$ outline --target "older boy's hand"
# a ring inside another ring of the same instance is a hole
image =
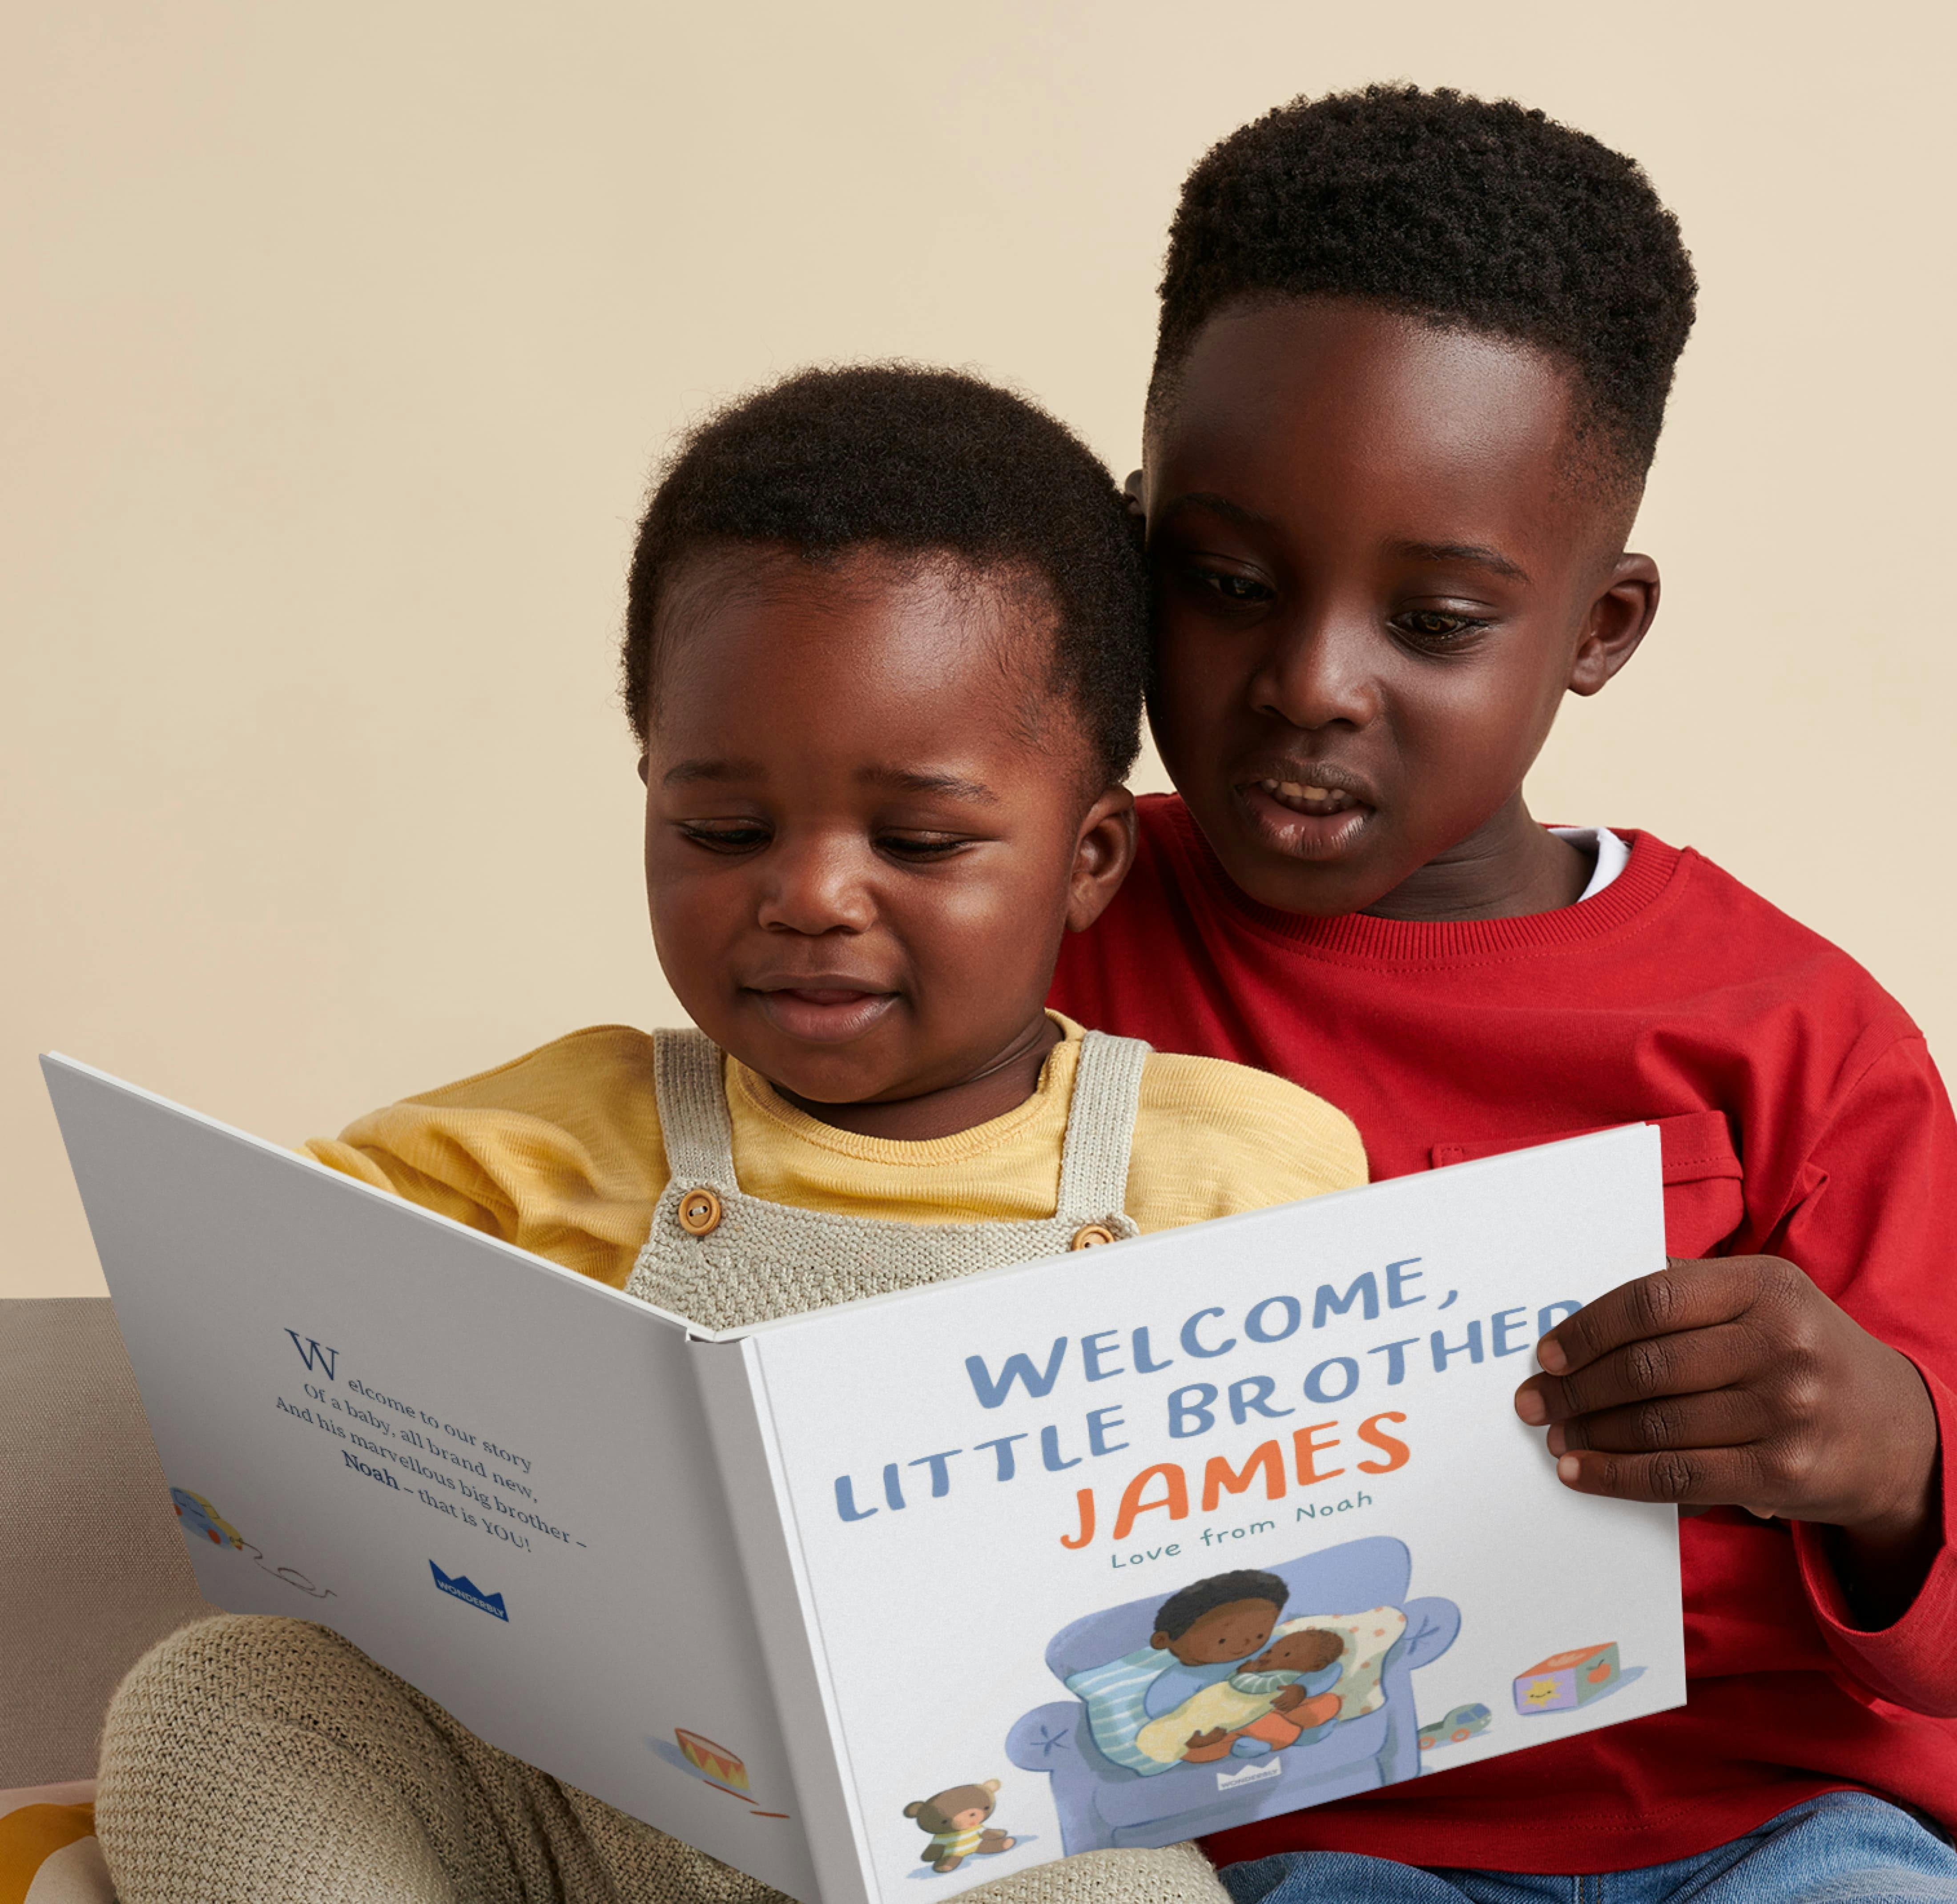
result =
[[[1765,1256],[1670,1261],[1666,1270],[1622,1286],[1579,1311],[1541,1339],[1537,1355],[1544,1371],[1521,1384],[1514,1405],[1524,1422],[1547,1428],[1560,1479],[1579,1491],[1646,1501],[1741,1507],[1757,1515],[1826,1523],[1842,1529],[1848,1564],[1840,1569],[1863,1621],[1885,1624],[1908,1604],[1941,1536],[1932,1490],[1939,1450],[1934,1409],[1914,1365],[1858,1326],[1792,1263]]]

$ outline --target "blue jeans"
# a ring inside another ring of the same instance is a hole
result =
[[[1557,1876],[1412,1867],[1367,1855],[1339,1852],[1292,1852],[1224,1868],[1219,1874],[1236,1904],[1957,1904],[1957,1852],[1908,1813],[1867,1794],[1835,1792],[1802,1803],[1726,1845],[1672,1862],[1597,1875]]]

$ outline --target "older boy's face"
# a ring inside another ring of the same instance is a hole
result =
[[[1205,1613],[1174,1638],[1160,1631],[1151,1636],[1151,1646],[1167,1651],[1185,1665],[1200,1665],[1242,1659],[1258,1652],[1269,1640],[1280,1611],[1269,1601],[1253,1599],[1227,1603]]]
[[[1623,506],[1571,473],[1568,387],[1555,365],[1534,350],[1402,318],[1364,303],[1296,300],[1213,318],[1194,342],[1176,392],[1151,435],[1143,495],[1158,604],[1158,668],[1150,720],[1165,763],[1223,866],[1243,890],[1274,908],[1322,916],[1371,909],[1409,918],[1487,916],[1569,903],[1582,885],[1578,856],[1529,822],[1519,789],[1567,691],[1595,692],[1633,650],[1656,603],[1656,572],[1644,558],[1620,556]]]
[[[1087,807],[1085,748],[1066,706],[1040,707],[1046,612],[1043,604],[938,567],[900,568],[868,554],[823,568],[764,549],[736,549],[683,573],[658,670],[656,715],[643,768],[647,790],[645,858],[653,929],[661,964],[685,1010],[716,1042],[790,1093],[827,1105],[905,1100],[967,1083],[1044,1029],[1042,1006],[1063,930],[1091,922],[1126,867],[1129,799],[1117,792]]]

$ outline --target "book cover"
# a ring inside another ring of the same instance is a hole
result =
[[[217,1605],[327,1624],[495,1744],[811,1904],[945,1896],[1065,1854],[1172,1842],[1677,1705],[1685,1696],[1675,1513],[1573,1494],[1508,1403],[1544,1328],[1664,1258],[1657,1134],[1639,1126],[716,1335],[66,1060],[47,1061],[49,1084],[201,1586]]]

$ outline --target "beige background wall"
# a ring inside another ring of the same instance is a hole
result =
[[[1640,533],[1668,584],[1659,628],[1633,670],[1598,703],[1572,704],[1532,787],[1544,815],[1643,825],[1699,846],[1867,961],[1950,1052],[1957,1010],[1946,976],[1953,694],[1950,9],[1663,0],[1636,6],[1092,0],[1090,4],[671,6],[432,0],[286,7],[22,0],[0,20],[0,479],[1,1155],[0,1292],[86,1294],[100,1285],[32,1057],[55,1045],[263,1134],[291,1140],[590,1021],[669,1018],[637,888],[634,761],[611,689],[624,555],[648,468],[675,425],[715,398],[807,359],[897,353],[975,365],[1042,397],[1124,470],[1134,460],[1162,232],[1181,174],[1209,141],[1288,95],[1393,76],[1519,96],[1637,153],[1682,217],[1706,289]]]

